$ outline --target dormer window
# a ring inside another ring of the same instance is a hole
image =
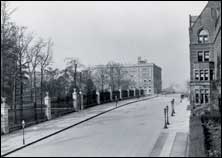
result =
[[[209,40],[209,35],[208,31],[203,29],[203,30],[200,31],[198,35],[198,43],[207,43]]]

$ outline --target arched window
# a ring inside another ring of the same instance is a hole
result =
[[[198,43],[207,43],[209,40],[209,34],[207,30],[202,29],[199,33],[198,36]]]

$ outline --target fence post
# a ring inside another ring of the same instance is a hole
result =
[[[133,88],[134,92],[134,97],[136,97],[136,88]]]
[[[127,89],[127,98],[131,97],[130,96],[130,91],[131,90]]]
[[[122,100],[122,92],[121,87],[119,90],[120,94],[119,99]]]
[[[6,103],[6,99],[5,97],[1,97],[2,101],[1,106],[1,132],[5,134],[9,133],[9,129],[8,114],[8,110],[9,108],[7,104]]]
[[[81,90],[80,89],[79,95],[80,93],[80,110],[83,110],[84,109],[83,100],[83,94]]]
[[[100,103],[100,92],[98,91],[96,91],[97,101],[98,106]]]
[[[113,101],[112,89],[110,87],[109,91],[110,95],[110,101]]]
[[[51,118],[51,100],[49,96],[49,94],[50,93],[46,92],[46,98],[45,96],[44,101],[46,106],[45,110],[45,114],[48,120],[52,119]]]
[[[73,107],[75,111],[79,110],[77,108],[78,103],[77,105],[77,93],[75,88],[73,89],[74,91],[72,96],[73,98]]]

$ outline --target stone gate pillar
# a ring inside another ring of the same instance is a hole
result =
[[[77,105],[78,106],[77,94],[76,89],[76,88],[73,89],[74,91],[72,95],[73,99],[73,107],[76,112],[78,109]]]
[[[45,115],[49,121],[51,118],[51,97],[50,99],[49,94],[50,93],[46,92],[46,97],[44,98],[44,102],[46,106],[45,111]]]
[[[100,103],[100,92],[98,91],[96,91],[97,101],[98,106]]]
[[[122,89],[120,87],[119,91],[120,95],[120,98],[118,99],[122,100]]]
[[[133,88],[134,93],[134,97],[136,97],[136,88]]]
[[[127,98],[131,97],[130,96],[130,91],[131,90],[127,89]]]
[[[81,90],[80,91],[79,93],[80,97],[80,110],[83,110],[84,109],[83,98],[83,94]]]
[[[9,133],[9,126],[8,115],[8,111],[9,107],[8,106],[6,103],[6,99],[5,97],[1,97],[2,101],[1,106],[1,132],[5,134]]]
[[[112,89],[111,88],[109,89],[110,95],[110,101],[113,101]]]

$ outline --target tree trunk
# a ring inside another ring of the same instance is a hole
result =
[[[77,87],[76,82],[77,73],[76,75],[77,72],[77,64],[75,64],[74,73],[74,87],[76,88]]]
[[[16,125],[17,121],[17,112],[16,103],[17,105],[16,100],[16,77],[15,75],[13,82],[13,101],[14,115],[14,122]]]
[[[34,107],[35,115],[35,119],[36,123],[38,118],[37,117],[37,104],[36,99],[37,101],[36,96],[36,73],[34,69],[34,84],[33,82],[34,86]]]
[[[41,88],[40,89],[41,103],[41,116],[43,116],[43,95],[42,91],[43,85],[43,69],[41,66],[41,79],[40,84]]]
[[[4,98],[3,86],[4,88],[4,82],[3,75],[4,77],[3,70],[4,70],[3,67],[3,49],[1,45],[1,94]]]
[[[20,114],[20,121],[21,123],[24,118],[23,117],[23,80],[22,76],[23,78],[22,71],[22,56],[20,52],[20,60],[19,58],[20,62],[19,60],[20,64],[19,62],[20,68],[20,109],[21,107],[20,111],[21,109]]]
[[[80,89],[82,89],[82,73],[80,71]]]

